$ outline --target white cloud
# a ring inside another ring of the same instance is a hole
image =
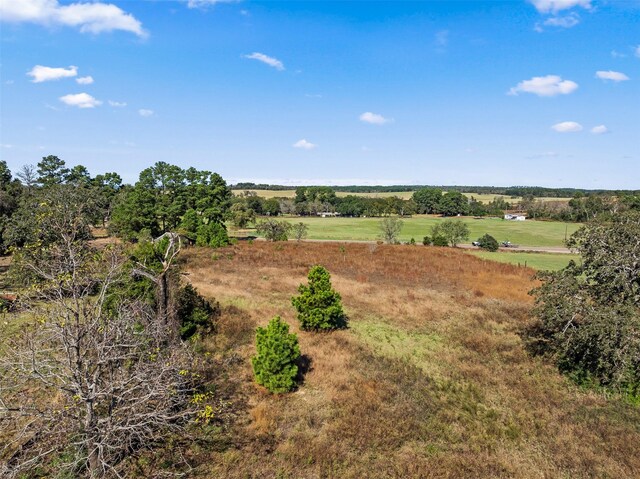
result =
[[[594,127],[590,130],[592,134],[601,135],[599,134],[604,134],[609,132],[609,129],[604,125],[600,125]]]
[[[543,159],[556,158],[559,156],[557,152],[552,151],[548,151],[542,153],[525,156],[525,159],[533,160],[536,159]]]
[[[257,60],[266,64],[281,71],[285,69],[283,63],[277,59],[258,52],[253,53],[248,55],[244,55],[244,58]]]
[[[306,139],[302,139],[291,145],[295,148],[298,148],[307,150],[311,150],[316,148],[319,146],[317,145],[307,141]]]
[[[26,75],[33,77],[32,82],[37,83],[48,81],[57,80],[63,78],[73,77],[77,75],[77,66],[71,66],[67,68],[59,67],[48,67],[40,65],[36,65]]]
[[[154,115],[154,111],[149,109],[139,109],[138,112],[140,116],[145,117],[150,117]]]
[[[435,36],[435,41],[436,45],[440,47],[446,47],[449,41],[449,31],[447,30],[442,30],[438,32],[437,32]]]
[[[393,119],[385,118],[384,116],[370,112],[365,112],[359,116],[360,121],[367,123],[378,125],[382,125],[393,121]]]
[[[564,122],[558,123],[552,126],[554,130],[561,133],[565,133],[578,132],[583,130],[583,127],[579,123],[571,121],[566,121]]]
[[[629,77],[623,73],[619,72],[611,71],[596,71],[596,77],[600,79],[613,81],[617,82],[629,80]]]
[[[544,25],[549,26],[563,28],[570,28],[575,26],[580,23],[580,19],[579,15],[575,13],[570,14],[565,16],[555,16],[548,18],[544,21]]]
[[[77,94],[70,94],[60,97],[59,100],[69,106],[74,106],[80,108],[93,108],[102,104],[102,101],[97,100],[92,96],[86,93],[81,93]]]
[[[86,85],[94,83],[94,81],[93,77],[89,76],[84,76],[86,77],[80,77],[76,79],[77,84]]]
[[[242,0],[187,0],[187,4],[188,8],[205,8],[209,6],[213,6],[219,3],[237,3]]]
[[[560,76],[554,75],[548,75],[543,77],[534,77],[531,79],[520,82],[516,87],[512,87],[507,94],[512,95],[516,95],[521,92],[530,93],[543,97],[549,97],[561,94],[570,94],[578,88],[578,84],[569,80],[563,80]]]
[[[128,31],[142,37],[147,35],[140,22],[132,15],[125,12],[115,5],[98,2],[79,2],[61,6],[57,0],[0,0],[0,17],[3,21],[17,23],[27,22],[45,25],[61,25],[79,28],[80,32],[96,34],[116,30]]]
[[[592,0],[529,0],[540,13],[554,13],[579,6],[590,10]]]
[[[124,102],[120,102],[116,101],[108,100],[109,105],[113,107],[126,107],[128,103]]]

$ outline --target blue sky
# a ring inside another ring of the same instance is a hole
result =
[[[228,182],[255,181],[288,184],[414,184],[523,185],[640,189],[640,0],[563,0],[366,2],[254,1],[118,1],[0,0],[0,154],[13,170],[53,153],[71,165],[84,164],[93,174],[116,170],[128,181],[134,181],[139,171],[160,160],[219,172]]]

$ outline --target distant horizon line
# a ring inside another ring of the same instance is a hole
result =
[[[389,182],[383,181],[369,182],[366,180],[360,183],[337,180],[267,180],[263,179],[257,180],[249,180],[245,179],[239,180],[233,179],[228,181],[229,186],[233,188],[238,185],[247,184],[252,184],[256,186],[281,187],[285,189],[294,189],[300,187],[319,187],[321,186],[343,188],[384,188],[386,189],[395,187],[402,188],[467,188],[506,189],[519,188],[534,189],[557,190],[567,190],[593,192],[610,192],[614,191],[625,192],[635,192],[640,191],[640,186],[637,188],[613,188],[601,187],[593,188],[569,186],[516,185],[518,184],[507,185],[453,184],[432,184],[408,182]]]

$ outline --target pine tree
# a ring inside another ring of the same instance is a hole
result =
[[[345,328],[347,324],[347,319],[342,307],[340,294],[332,289],[329,272],[323,266],[313,266],[308,275],[309,285],[299,285],[299,296],[292,298],[292,303],[298,312],[298,317],[302,330],[329,330]]]
[[[297,336],[289,331],[289,325],[283,321],[278,315],[271,320],[266,328],[257,328],[256,343],[257,354],[251,359],[256,382],[274,393],[282,393],[290,391],[295,387],[295,379],[298,373],[298,367],[296,363],[300,356],[300,351]]]

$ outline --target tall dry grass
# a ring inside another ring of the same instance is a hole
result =
[[[526,354],[518,332],[528,322],[533,270],[478,260],[455,250],[424,247],[326,243],[258,243],[237,245],[223,250],[188,249],[182,258],[188,279],[205,295],[217,298],[225,308],[216,334],[206,339],[203,346],[212,353],[216,367],[212,375],[232,412],[225,423],[227,446],[213,450],[207,447],[192,453],[202,477],[256,478],[491,477],[543,478],[636,477],[639,469],[640,411],[632,406],[589,392],[579,391],[552,367]],[[249,358],[254,352],[254,329],[278,313],[298,332],[301,349],[309,363],[303,382],[295,393],[274,397],[253,383]],[[289,300],[314,264],[323,264],[331,273],[334,286],[342,295],[351,326],[349,330],[320,334],[299,331]]]

